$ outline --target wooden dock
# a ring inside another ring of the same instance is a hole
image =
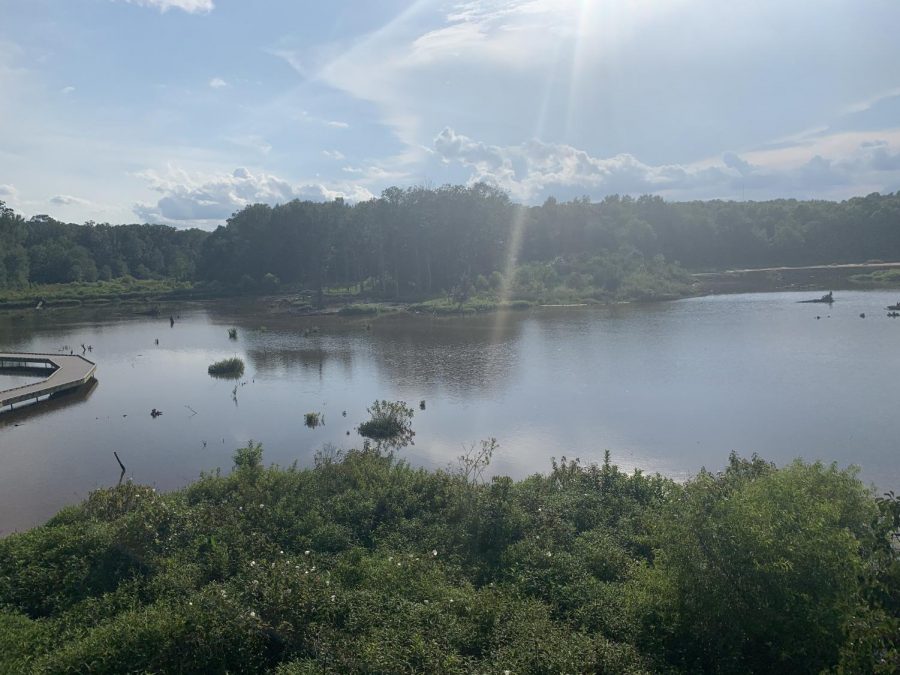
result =
[[[0,370],[9,370],[47,373],[46,377],[39,381],[5,390],[0,391],[0,412],[13,409],[17,403],[35,402],[48,398],[60,393],[73,390],[81,387],[93,379],[96,371],[96,364],[82,356],[70,355],[20,353],[0,353]]]

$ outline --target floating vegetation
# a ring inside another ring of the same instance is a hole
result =
[[[426,402],[424,399],[419,402],[419,406],[420,410],[424,411],[426,408]]]
[[[229,339],[233,340],[237,340],[238,336],[238,333],[237,328],[228,328],[228,335]]]
[[[309,412],[304,414],[304,420],[305,426],[312,429],[316,428],[321,425],[324,425],[324,416],[319,412]]]
[[[415,434],[411,427],[414,410],[401,401],[390,402],[385,400],[375,401],[367,411],[370,415],[370,419],[358,426],[358,433],[362,436],[380,442],[386,442],[390,445],[397,447],[402,447],[413,444],[412,438]]]
[[[237,357],[221,360],[212,364],[207,368],[210,376],[222,378],[238,378],[243,375],[245,366],[243,360]]]

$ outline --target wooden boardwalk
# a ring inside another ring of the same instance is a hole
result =
[[[82,356],[72,355],[18,353],[0,353],[0,370],[5,369],[36,371],[45,371],[50,374],[42,380],[6,390],[0,391],[0,411],[12,409],[15,404],[30,401],[37,401],[55,394],[79,388],[89,382],[94,376],[97,365]]]

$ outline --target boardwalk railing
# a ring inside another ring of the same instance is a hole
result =
[[[53,370],[44,380],[0,391],[0,410],[11,409],[16,404],[31,400],[37,401],[44,397],[48,397],[61,392],[79,388],[93,378],[96,371],[96,364],[82,356],[27,353],[0,353],[0,368],[26,368],[39,367]]]

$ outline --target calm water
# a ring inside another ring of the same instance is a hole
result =
[[[501,446],[490,469],[518,477],[549,468],[552,455],[600,461],[607,448],[618,465],[685,478],[702,467],[721,469],[730,451],[760,454],[781,464],[799,456],[862,466],[862,477],[884,489],[900,487],[896,437],[900,424],[900,319],[888,319],[883,308],[897,300],[897,292],[842,292],[834,306],[795,304],[804,294],[765,294],[711,297],[643,306],[553,309],[453,319],[403,315],[370,321],[329,318],[274,318],[248,306],[182,306],[173,329],[167,319],[114,315],[111,310],[37,313],[0,317],[0,351],[51,352],[91,344],[99,378],[94,389],[24,412],[0,416],[0,535],[40,523],[61,507],[83,499],[91,489],[116,483],[120,471],[112,453],[117,451],[133,479],[165,490],[185,485],[205,470],[230,467],[233,450],[252,438],[264,443],[266,463],[310,465],[314,451],[327,442],[347,448],[359,443],[353,427],[366,418],[366,408],[375,398],[404,399],[415,407],[416,445],[401,452],[414,464],[441,468],[454,460],[464,446],[494,435]],[[236,354],[248,365],[233,397],[234,382],[212,379],[205,373],[209,362]],[[311,431],[303,426],[303,412],[325,414],[325,426]],[[227,339],[231,325],[239,329],[238,341]],[[153,420],[149,413],[155,406],[165,414]]]

